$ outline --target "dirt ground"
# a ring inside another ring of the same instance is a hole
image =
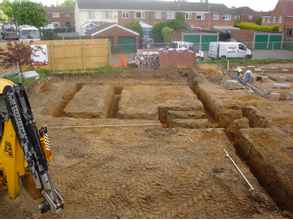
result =
[[[55,158],[49,166],[52,177],[65,199],[65,208],[63,213],[55,214],[49,213],[42,215],[38,212],[36,203],[24,192],[14,201],[9,200],[4,192],[0,193],[0,218],[167,218],[282,218],[292,214],[280,210],[270,193],[259,181],[258,177],[237,153],[235,146],[227,134],[225,125],[222,126],[207,106],[203,96],[191,85],[185,73],[165,70],[165,72],[132,74],[97,77],[55,77],[38,83],[31,89],[30,99],[38,125],[48,125]],[[277,110],[277,104],[250,94],[246,91],[227,91],[209,81],[207,88],[203,82],[202,87],[215,101],[213,105],[222,116],[227,109],[237,111],[251,104],[264,112],[270,112],[266,108],[273,107]],[[170,128],[160,120],[163,113],[167,115],[165,120],[174,119],[201,123],[204,119],[210,123],[204,129],[187,129],[179,123]],[[229,159],[225,157],[224,148],[228,151],[256,190],[251,192]],[[292,110],[282,107],[290,114]],[[160,110],[167,105],[166,112]],[[267,113],[266,117],[271,118],[271,114]]]

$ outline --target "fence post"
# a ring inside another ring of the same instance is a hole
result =
[[[271,38],[271,34],[268,34],[267,48],[268,49],[270,49],[270,44]]]
[[[111,63],[112,49],[111,51],[112,47],[112,45],[110,40],[105,40],[107,41],[108,53],[108,57],[107,55],[108,58],[107,63],[108,65],[111,64]]]
[[[81,54],[81,58],[82,70],[85,70],[84,59],[84,41],[81,40],[80,44]]]
[[[54,71],[54,60],[53,56],[54,58],[55,49],[54,45],[54,41],[49,42],[50,41],[46,41],[48,42],[48,49],[50,51],[48,51],[50,59],[49,62],[49,69],[52,71]]]
[[[256,35],[254,31],[253,36],[253,38],[252,45],[253,43],[252,47],[255,51],[255,41]]]

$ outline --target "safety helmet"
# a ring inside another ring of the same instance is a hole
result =
[[[236,72],[242,73],[240,72],[244,71],[239,67],[236,68]]]

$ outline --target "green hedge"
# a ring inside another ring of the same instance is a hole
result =
[[[259,25],[255,23],[249,22],[239,22],[241,23],[237,23],[235,26],[239,27],[241,29],[253,30],[257,31],[272,32],[279,32],[279,28],[280,29],[279,25]]]

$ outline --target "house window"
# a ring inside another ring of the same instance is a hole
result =
[[[276,23],[277,17],[274,16],[273,19],[273,23]]]
[[[137,11],[139,12],[135,12],[135,17],[139,19],[144,17],[143,12]]]
[[[253,16],[251,15],[249,15],[248,18],[249,20],[253,20]]]
[[[93,11],[89,11],[88,14],[88,18],[91,19],[95,19],[95,12]]]
[[[220,20],[220,16],[217,14],[213,14],[213,20],[216,21]]]
[[[191,20],[193,15],[191,12],[187,12],[186,14],[185,12],[185,20]]]
[[[196,20],[200,21],[204,21],[205,19],[204,15],[196,15]]]
[[[231,21],[231,15],[225,15],[222,17],[224,21]]]
[[[129,12],[125,11],[122,11],[122,13],[121,17],[125,19],[129,18]]]
[[[171,11],[167,11],[166,17],[168,21],[169,20],[175,19],[175,13]]]
[[[162,17],[162,12],[160,11],[155,11],[155,19],[161,19]]]
[[[280,16],[279,18],[279,22],[281,25],[282,21],[282,16]]]
[[[52,14],[52,18],[60,18],[60,13],[58,12],[53,12]]]
[[[105,19],[113,19],[113,12],[111,11],[105,11]]]

